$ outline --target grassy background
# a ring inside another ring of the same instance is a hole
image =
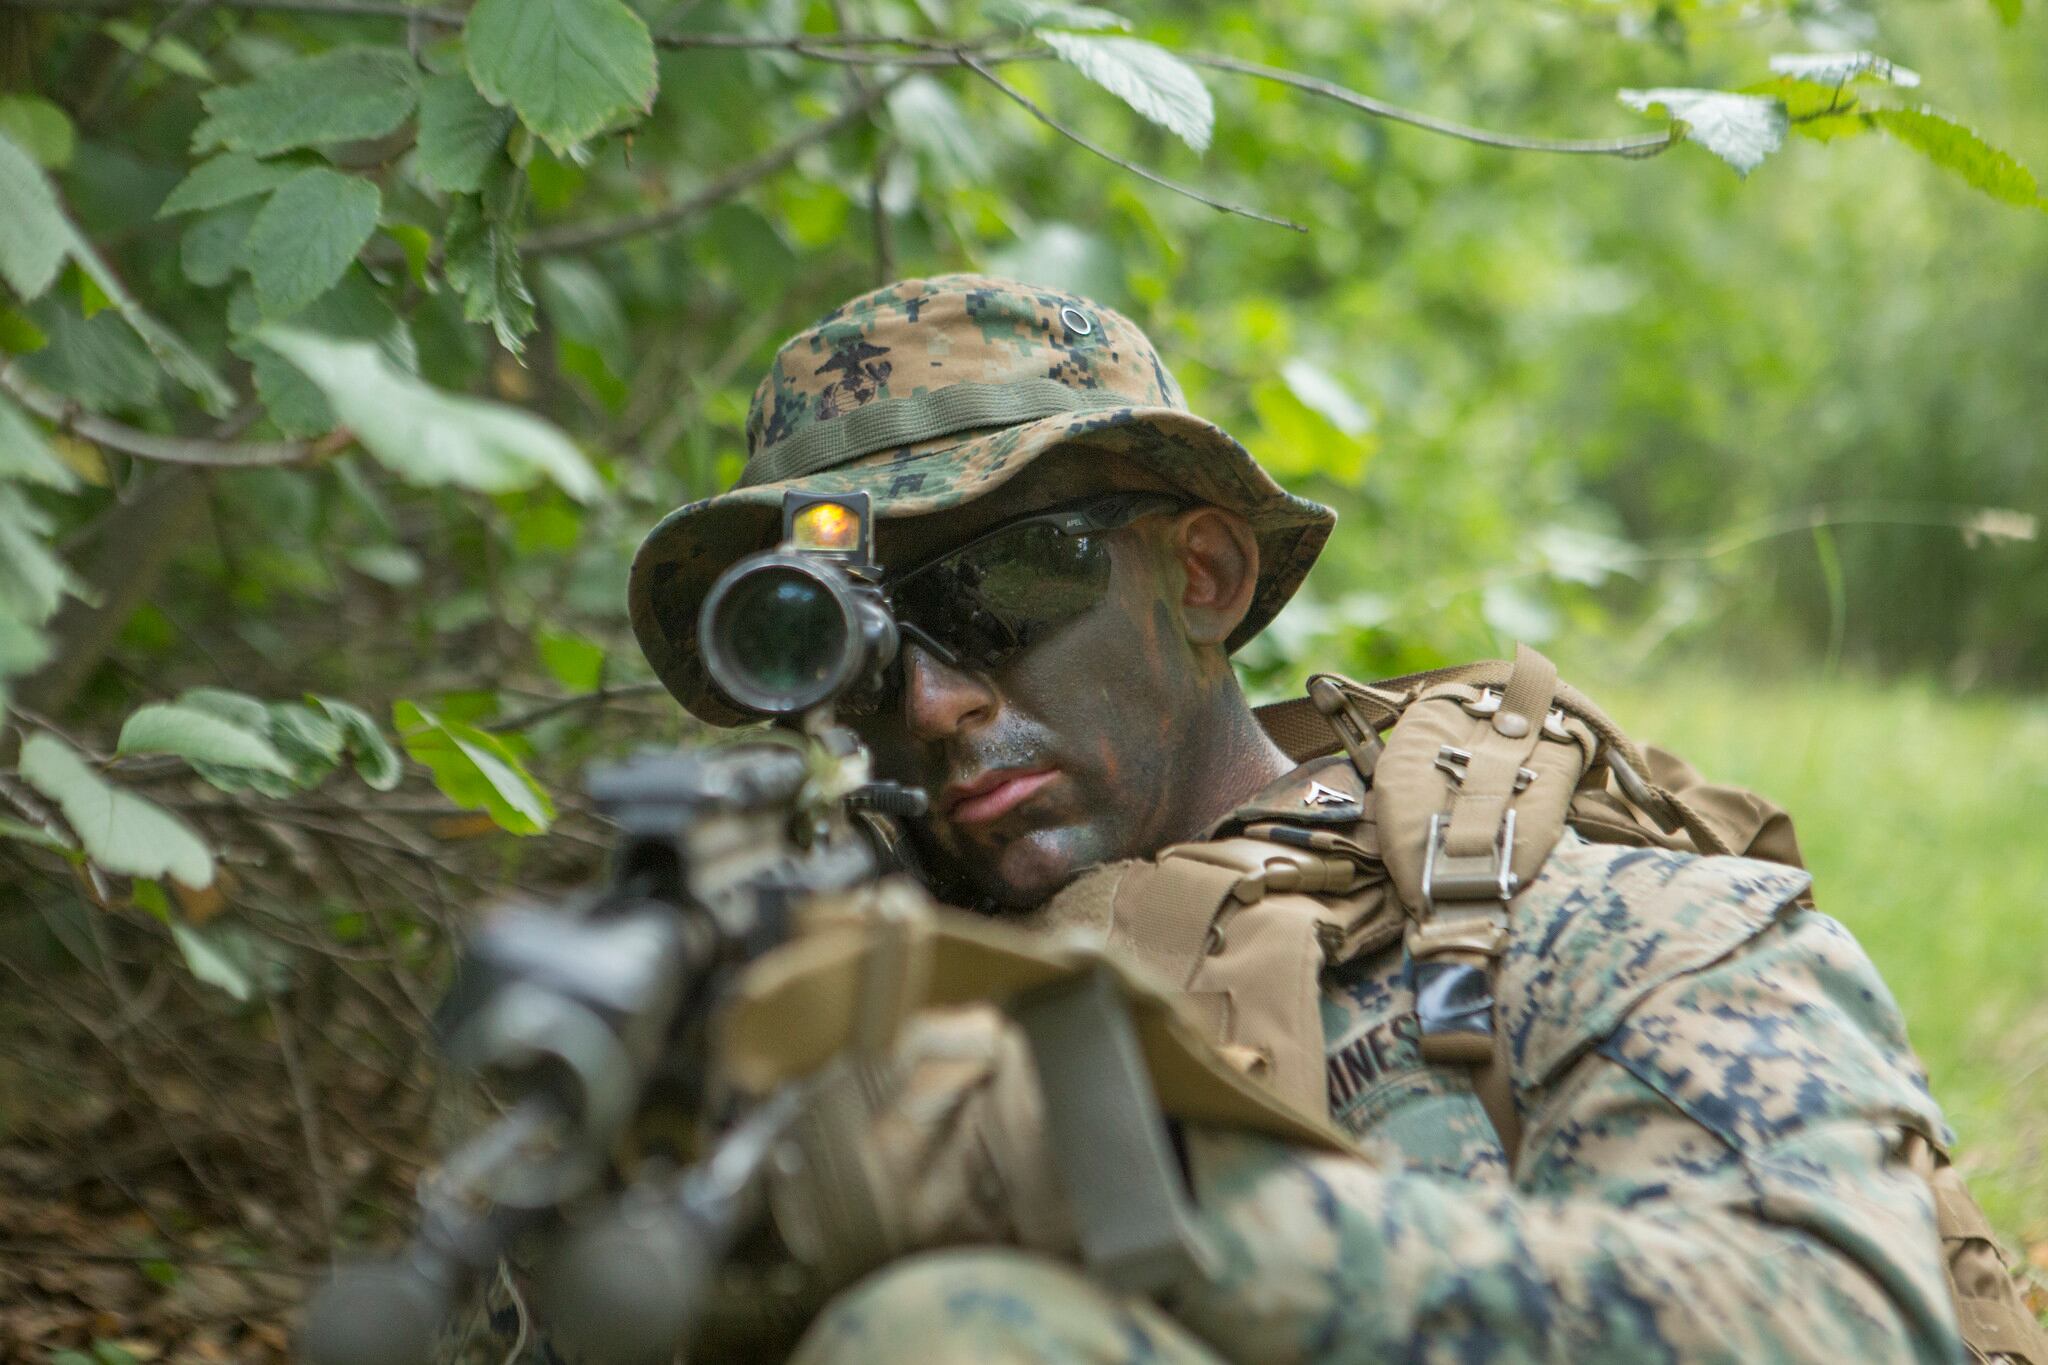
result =
[[[1822,908],[1851,927],[1879,965],[1904,1010],[1913,1039],[1960,1140],[1956,1156],[1992,1220],[2009,1241],[2031,1248],[2048,1244],[2048,699],[1953,698],[1925,685],[1746,683],[1696,674],[1593,693],[1629,733],[1679,751],[1712,778],[1749,785],[1791,809]]]

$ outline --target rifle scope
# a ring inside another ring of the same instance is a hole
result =
[[[877,687],[900,649],[899,631],[878,587],[879,569],[873,562],[869,496],[865,491],[824,497],[793,492],[785,493],[782,545],[732,564],[714,583],[701,606],[698,625],[699,649],[712,682],[733,701],[754,712],[775,716],[799,715],[852,690]]]

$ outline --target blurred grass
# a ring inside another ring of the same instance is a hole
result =
[[[1924,685],[1837,681],[1815,684],[1744,684],[1729,678],[1688,674],[1593,693],[1630,734],[1679,751],[1711,778],[1750,786],[1791,809],[1822,908],[1851,927],[1878,965],[1902,1006],[1912,1038],[1959,1139],[1956,1156],[1989,1216],[2008,1240],[2028,1247],[2048,1240],[2048,699],[1956,699]]]

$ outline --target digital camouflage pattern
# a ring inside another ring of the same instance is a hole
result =
[[[920,1359],[1163,1362],[1961,1360],[1927,1186],[1894,1157],[1904,1132],[1949,1140],[1888,992],[1855,941],[1830,918],[1795,905],[1807,874],[1772,863],[1592,844],[1569,832],[1517,903],[1498,985],[1525,1134],[1514,1174],[1462,1071],[1424,1066],[1408,1028],[1413,1002],[1396,946],[1342,970],[1326,984],[1324,1012],[1331,1114],[1357,1139],[1368,1160],[1306,1154],[1260,1138],[1194,1130],[1188,1140],[1202,1223],[1222,1255],[1217,1273],[1174,1304],[1173,1315],[1108,1295],[1069,1270],[1019,1252],[942,1252],[891,1266],[842,1297],[815,1326],[798,1359],[810,1364]]]
[[[1253,607],[1229,643],[1233,649],[1261,631],[1298,587],[1335,523],[1329,509],[1286,492],[1221,428],[1188,412],[1181,390],[1142,331],[1122,315],[1077,295],[974,274],[897,282],[854,299],[784,344],[754,396],[747,425],[749,458],[877,402],[927,395],[962,384],[1009,386],[1049,380],[1070,390],[1125,399],[1129,405],[1063,413],[992,429],[963,429],[854,457],[843,465],[804,477],[753,482],[672,512],[647,538],[634,562],[628,599],[638,642],[667,688],[702,719],[724,725],[745,719],[712,690],[695,650],[696,610],[717,574],[743,555],[770,545],[779,533],[781,496],[788,487],[823,493],[868,490],[880,517],[918,516],[959,506],[998,488],[1035,461],[1060,447],[1105,452],[1127,459],[1172,487],[1246,516],[1260,542],[1261,576]]]

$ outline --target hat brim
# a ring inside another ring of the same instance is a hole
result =
[[[952,444],[881,452],[817,474],[737,489],[672,511],[645,539],[633,562],[629,586],[630,619],[642,650],[669,691],[702,721],[727,727],[755,719],[729,702],[710,681],[696,646],[698,608],[718,575],[743,556],[772,546],[780,535],[782,495],[788,488],[823,494],[867,490],[878,520],[921,516],[961,506],[995,491],[1056,447],[1081,446],[1124,458],[1198,499],[1245,516],[1260,546],[1260,579],[1248,614],[1226,644],[1233,651],[1262,631],[1300,585],[1335,524],[1334,511],[1283,490],[1233,437],[1214,424],[1177,408],[1136,407],[1060,415],[975,436]]]

